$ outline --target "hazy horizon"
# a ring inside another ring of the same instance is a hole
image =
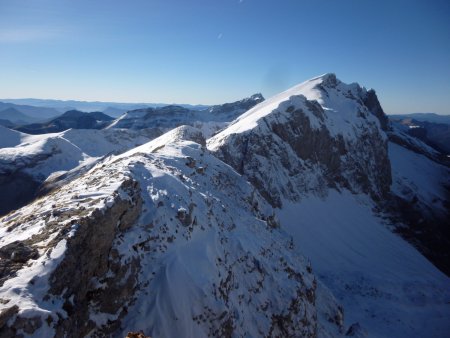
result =
[[[57,101],[61,103],[65,103],[76,102],[87,104],[111,104],[110,108],[120,108],[113,105],[173,105],[200,106],[207,106],[218,105],[231,102],[223,102],[209,105],[200,103],[169,102],[122,102],[100,101],[94,101],[72,100],[47,99],[29,98],[0,98],[0,102],[17,104],[18,105],[28,105],[33,106],[33,103],[20,103],[22,102],[15,103],[18,101],[36,100],[43,101]],[[434,114],[444,116],[450,115],[450,114],[442,114],[438,112],[426,111],[419,111],[403,112],[393,113],[384,111],[388,115],[402,115],[425,114]],[[38,107],[55,108],[51,106],[52,105],[47,106],[42,103]],[[88,112],[94,111],[96,109],[88,110],[84,109],[76,108],[78,110]],[[269,97],[265,97],[266,100]]]

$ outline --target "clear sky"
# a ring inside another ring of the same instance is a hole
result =
[[[309,78],[328,72],[334,72],[343,82],[356,82],[376,90],[387,113],[418,112],[435,112],[450,115],[450,0],[197,0],[0,0],[0,98],[43,98],[131,102],[199,103],[212,104],[236,100],[260,91],[267,97]]]

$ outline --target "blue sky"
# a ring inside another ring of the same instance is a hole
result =
[[[123,1],[103,0],[0,0],[0,98],[45,98],[132,102],[200,103],[211,104],[236,100],[260,91],[267,97],[309,78],[328,72],[334,72],[343,82],[358,82],[367,87],[375,88],[387,113],[431,111],[450,115],[450,1],[430,0],[417,1],[331,0],[134,0]]]

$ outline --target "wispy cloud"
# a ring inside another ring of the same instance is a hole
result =
[[[58,29],[43,28],[39,27],[30,27],[26,28],[4,29],[0,28],[0,43],[7,43],[30,42],[35,41],[50,40],[55,39],[63,35],[63,31]]]

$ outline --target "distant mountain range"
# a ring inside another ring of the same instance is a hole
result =
[[[63,100],[41,99],[25,98],[27,99],[0,99],[1,102],[10,106],[13,105],[21,105],[22,107],[14,107],[18,110],[26,114],[26,111],[22,110],[23,105],[29,106],[33,106],[34,109],[45,109],[44,113],[50,109],[57,112],[49,115],[47,114],[41,114],[36,117],[53,117],[70,110],[77,110],[85,112],[100,111],[114,117],[118,117],[124,113],[131,110],[147,108],[155,108],[170,105],[165,103],[129,103],[107,102],[103,102],[97,101],[93,102],[72,100]],[[210,106],[206,105],[176,104],[183,107],[194,110],[202,110]],[[2,103],[0,103],[0,112],[2,109]],[[33,116],[31,113],[27,115]]]
[[[6,119],[12,122],[17,123],[26,122],[28,123],[55,117],[61,114],[61,112],[53,108],[27,105],[17,104],[5,102],[0,102],[0,119]]]
[[[198,110],[199,107],[191,108],[175,105],[154,108],[150,107],[128,111],[116,119],[102,112],[85,112],[77,110],[70,110],[55,118],[40,120],[25,115],[15,108],[8,108],[4,111],[0,111],[0,125],[29,134],[40,134],[61,132],[70,129],[98,129],[109,128],[142,129],[149,128],[158,129],[161,133],[181,125],[190,125],[202,128],[204,133],[210,136],[241,114],[264,100],[262,94],[255,94],[250,97],[234,102],[209,107]],[[106,111],[111,111],[116,108],[111,108]]]
[[[6,120],[15,124],[24,124],[32,122],[36,122],[34,121],[38,120],[25,114],[15,108],[11,107],[10,107],[0,111],[0,119],[5,120]]]

